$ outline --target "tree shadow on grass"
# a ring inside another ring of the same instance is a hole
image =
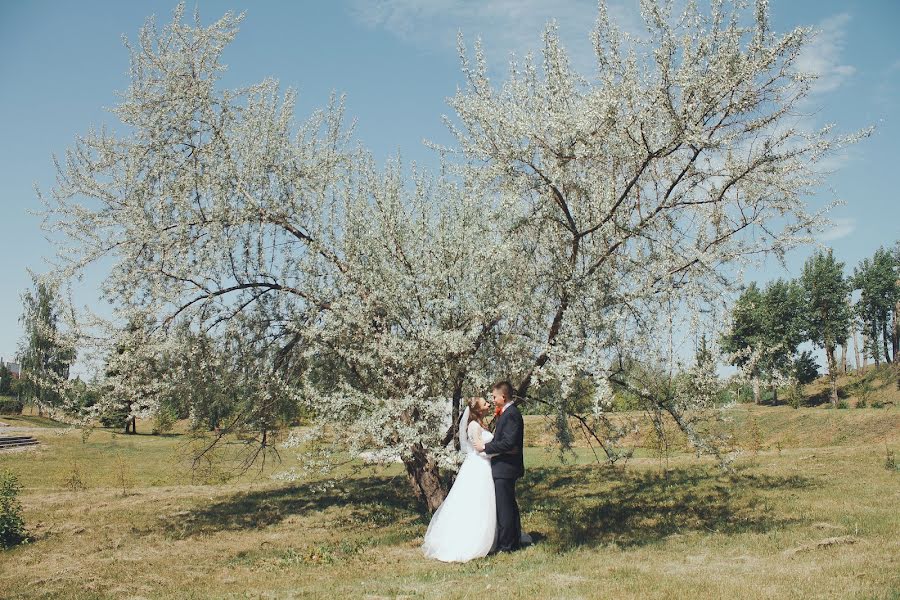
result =
[[[773,515],[760,494],[764,491],[786,491],[814,487],[808,478],[747,474],[725,477],[709,467],[693,466],[671,470],[667,473],[590,467],[551,467],[531,470],[519,484],[520,503],[524,517],[538,521],[550,547],[561,551],[580,546],[595,546],[610,544],[627,547],[656,543],[673,534],[704,532],[731,535],[747,532],[764,532],[798,520]]]
[[[405,479],[398,477],[369,476],[349,478],[330,484],[321,482],[289,486],[282,488],[239,493],[217,502],[193,510],[181,511],[161,518],[163,530],[170,537],[181,538],[224,531],[259,529],[276,524],[293,515],[317,515],[333,508],[345,508],[339,514],[327,516],[328,527],[363,530],[397,524],[418,526],[424,516],[423,510],[410,491]]]
[[[674,534],[701,532],[733,535],[748,532],[764,532],[799,520],[776,516],[767,506],[764,493],[814,488],[814,481],[800,476],[785,477],[746,473],[726,477],[710,466],[689,466],[666,472],[604,468],[589,465],[531,468],[517,486],[524,527],[533,537],[535,544],[562,551],[579,546],[599,546],[612,543],[624,547],[657,543]],[[368,476],[343,479],[329,487],[314,483],[240,493],[202,507],[165,516],[160,520],[165,536],[180,538],[226,531],[261,529],[278,523],[294,515],[318,517],[326,527],[354,535],[363,534],[387,544],[408,541],[423,535],[430,518],[422,505],[414,498],[404,477]]]

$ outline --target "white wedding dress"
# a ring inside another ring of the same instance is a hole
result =
[[[466,426],[469,412],[468,407],[461,418],[459,428],[461,449],[467,453],[450,492],[434,514],[426,532],[422,549],[427,557],[448,562],[463,562],[488,555],[496,543],[496,512],[494,484],[491,472],[490,458],[482,452],[476,452],[472,442],[480,436],[483,443],[489,443],[494,437],[474,420]]]

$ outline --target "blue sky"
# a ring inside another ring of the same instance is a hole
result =
[[[230,68],[223,85],[247,84],[269,76],[299,90],[298,119],[326,103],[333,92],[346,94],[347,115],[356,120],[356,137],[382,159],[399,151],[406,160],[435,164],[434,154],[422,145],[422,139],[451,142],[440,116],[449,111],[445,101],[462,81],[454,41],[459,30],[470,40],[481,36],[493,67],[500,73],[510,53],[537,49],[545,21],[555,17],[576,65],[590,65],[589,32],[596,14],[596,3],[589,0],[378,0],[249,2],[197,0],[186,3],[190,12],[198,5],[204,22],[209,22],[228,10],[247,13],[239,35],[224,56]],[[25,268],[41,271],[52,250],[39,228],[39,218],[26,212],[39,207],[33,188],[50,189],[54,176],[51,154],[61,154],[92,125],[114,122],[104,108],[116,104],[115,91],[128,87],[128,59],[120,36],[134,39],[145,18],[155,13],[161,23],[168,21],[175,2],[88,0],[62,2],[0,0],[0,279],[0,356],[11,359],[21,335],[19,294],[31,284]],[[809,200],[817,207],[837,198],[847,202],[832,213],[835,225],[822,239],[849,268],[880,246],[900,239],[900,204],[894,179],[900,169],[900,44],[896,35],[900,6],[896,0],[770,0],[774,30],[785,31],[802,24],[816,27],[822,32],[801,61],[821,76],[809,105],[818,124],[835,123],[844,132],[875,125],[875,134],[839,157],[828,187]],[[751,275],[760,280],[797,275],[809,249],[792,253],[786,271],[772,261]],[[610,0],[611,13],[627,30],[638,28],[637,0]],[[82,303],[96,303],[97,272],[88,277],[75,298]]]

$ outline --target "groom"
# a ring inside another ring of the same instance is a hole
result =
[[[494,384],[492,391],[492,397],[495,408],[501,411],[497,419],[493,440],[486,444],[476,440],[475,447],[479,452],[483,451],[491,457],[491,467],[495,488],[497,519],[497,551],[512,551],[521,548],[521,524],[519,510],[515,495],[515,481],[524,475],[523,449],[524,433],[524,424],[522,415],[513,402],[513,386],[508,380]]]

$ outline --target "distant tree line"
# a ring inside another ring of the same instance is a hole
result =
[[[777,397],[777,387],[788,380],[807,384],[818,375],[817,366],[810,352],[797,350],[806,341],[824,350],[831,389],[831,401],[836,406],[838,402],[836,381],[839,374],[848,372],[848,356],[851,344],[857,369],[866,369],[869,358],[876,364],[900,362],[900,241],[892,248],[879,247],[872,257],[863,259],[848,276],[845,272],[845,265],[834,257],[832,251],[817,251],[806,262],[799,278],[792,280],[778,279],[761,288],[754,282],[745,288],[732,308],[730,329],[722,341],[722,348],[729,356],[730,363],[743,369],[752,381],[754,401],[761,402],[761,386],[768,385]]]

